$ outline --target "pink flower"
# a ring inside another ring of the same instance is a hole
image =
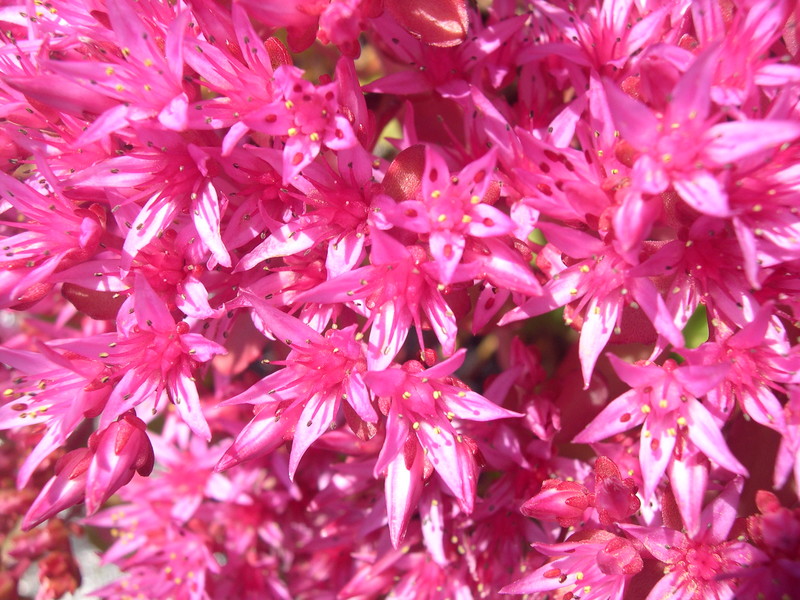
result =
[[[225,401],[225,405],[251,403],[259,407],[256,415],[242,430],[217,466],[217,470],[224,470],[244,460],[270,453],[287,439],[293,439],[288,476],[294,477],[300,460],[306,451],[336,420],[344,399],[348,421],[358,434],[367,437],[373,437],[378,418],[363,376],[366,366],[363,344],[352,326],[342,330],[330,329],[324,337],[296,319],[272,307],[254,295],[245,293],[242,300],[252,307],[261,329],[292,348],[286,360],[272,363],[286,367],[262,379],[246,391]]]
[[[317,157],[323,146],[332,150],[342,150],[355,146],[357,141],[349,121],[338,109],[338,84],[331,82],[315,86],[303,78],[301,69],[290,66],[280,66],[275,72],[276,100],[243,120],[251,129],[277,137],[285,142],[283,150],[283,182],[289,182]]]
[[[592,236],[580,231],[542,223],[540,227],[554,246],[573,259],[570,266],[563,264],[553,264],[554,277],[545,285],[541,296],[532,298],[509,312],[499,321],[502,325],[530,316],[536,316],[573,302],[577,305],[564,315],[569,324],[582,313],[581,334],[579,348],[584,384],[588,388],[592,373],[599,355],[621,321],[624,308],[628,306],[634,310],[642,310],[661,336],[677,347],[683,346],[683,339],[654,283],[646,277],[638,276],[634,267],[626,262],[613,247]]]
[[[672,90],[670,101],[664,114],[653,114],[647,107],[635,101],[610,82],[605,85],[609,108],[623,139],[639,152],[632,169],[632,186],[648,194],[660,194],[672,185],[682,199],[699,212],[712,216],[727,217],[730,213],[727,192],[719,170],[726,165],[755,155],[771,153],[782,144],[800,136],[800,124],[791,121],[765,120],[723,122],[714,124],[720,118],[711,111],[710,91],[716,67],[720,60],[719,47],[710,47],[697,57]]]
[[[529,594],[559,590],[564,591],[564,599],[579,598],[586,600],[621,600],[631,577],[643,569],[643,561],[637,548],[630,540],[602,530],[589,531],[585,530],[572,536],[565,542],[553,544],[532,544],[536,551],[554,559],[515,582],[502,588],[501,593],[512,594]]]
[[[366,309],[370,331],[368,350],[368,364],[371,371],[388,367],[395,358],[405,342],[412,323],[415,327],[420,348],[425,346],[421,332],[428,323],[442,345],[444,354],[450,356],[455,350],[456,319],[438,286],[437,279],[428,273],[431,264],[421,246],[404,246],[386,233],[377,229],[370,232],[372,265],[358,268],[329,279],[318,286],[297,296],[297,301],[310,301],[323,303],[354,302],[358,308]]]
[[[97,355],[107,363],[115,365],[125,371],[116,385],[101,419],[101,425],[106,425],[121,414],[147,400],[151,400],[156,411],[164,396],[173,403],[182,418],[196,434],[210,440],[211,433],[202,410],[193,372],[198,364],[209,361],[214,355],[226,353],[224,348],[200,334],[190,332],[189,324],[183,321],[176,323],[165,305],[143,276],[137,276],[134,295],[124,305],[118,325],[121,331],[115,341],[108,341],[104,350]],[[75,351],[81,351],[81,344],[74,344]]]
[[[736,509],[743,482],[741,478],[736,478],[704,509],[698,533],[690,536],[674,529],[663,527],[649,527],[634,525],[624,525],[623,529],[642,543],[646,551],[663,564],[664,576],[655,585],[647,596],[647,600],[658,600],[670,594],[682,599],[699,598],[731,599],[735,597],[735,584],[733,579],[742,567],[751,564],[759,555],[758,551],[748,543],[736,540],[728,541],[727,538],[736,517]]]
[[[466,513],[472,512],[477,481],[476,444],[460,434],[453,424],[454,420],[486,421],[521,416],[498,406],[449,377],[463,362],[465,353],[462,349],[448,359],[428,369],[416,361],[381,371],[369,371],[364,378],[365,383],[378,398],[379,407],[386,418],[386,437],[374,470],[376,477],[386,469],[386,491],[390,533],[395,547],[402,539],[409,519],[421,491],[423,475],[435,471]]]
[[[704,366],[678,365],[669,358],[662,367],[654,364],[630,365],[609,354],[614,370],[632,389],[612,401],[573,441],[577,443],[597,442],[623,431],[642,425],[639,455],[644,481],[643,495],[646,502],[652,496],[673,456],[673,452],[679,440],[686,439],[696,446],[700,451],[730,472],[746,475],[747,471],[728,449],[718,423],[709,411],[698,399],[716,386],[724,377],[730,367],[721,364]],[[688,480],[671,481],[673,486],[688,485]]]
[[[451,176],[445,160],[428,145],[424,157],[424,167],[419,175],[419,189],[412,199],[404,200],[394,205],[380,206],[390,224],[421,234],[427,234],[431,253],[435,260],[435,274],[442,283],[447,284],[454,280],[469,236],[484,238],[499,237],[510,233],[516,228],[509,217],[485,201],[490,194],[490,187],[493,183],[492,175],[495,165],[495,152],[490,152],[464,167],[461,171]]]

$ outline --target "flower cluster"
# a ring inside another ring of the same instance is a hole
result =
[[[475,599],[517,594],[562,600],[783,599],[800,588],[800,10],[795,2],[728,0],[27,0],[0,5],[0,372],[0,598],[18,599],[26,570],[38,563],[39,600],[57,599],[81,584],[69,539],[88,530],[106,562],[120,567],[119,579],[93,592],[98,598]]]

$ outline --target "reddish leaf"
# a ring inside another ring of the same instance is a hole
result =
[[[385,0],[384,6],[396,21],[413,35],[425,43],[433,46],[448,47],[460,44],[466,37],[469,22],[466,7],[466,0]]]

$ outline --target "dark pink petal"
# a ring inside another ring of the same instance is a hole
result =
[[[238,272],[251,269],[263,261],[274,257],[294,255],[314,247],[327,229],[326,225],[305,221],[300,219],[288,223],[272,233],[267,239],[250,252],[241,258],[233,272]]]
[[[147,399],[153,400],[155,405],[157,400],[156,393],[158,386],[158,382],[155,377],[150,377],[135,369],[129,369],[114,388],[100,417],[99,427],[103,429],[107,427],[121,415],[134,408]]]
[[[203,439],[210,441],[211,437],[211,432],[203,413],[195,381],[187,368],[179,372],[171,375],[167,385],[170,392],[171,399],[174,403],[181,418],[190,428],[194,433]]]
[[[326,267],[329,279],[344,273],[348,273],[357,267],[362,263],[364,255],[364,248],[367,237],[359,232],[352,231],[347,233],[337,241],[329,244],[326,259]]]
[[[435,259],[438,270],[439,278],[442,283],[447,284],[452,281],[455,271],[462,257],[465,245],[465,240],[463,236],[457,233],[450,231],[445,230],[441,231],[434,231],[430,236],[429,241],[431,253]]]
[[[369,423],[377,423],[378,416],[371,402],[371,396],[367,388],[363,379],[359,373],[351,373],[351,375],[344,380],[343,385],[344,392],[348,395],[346,399],[354,409],[360,418]]]
[[[333,150],[339,151],[348,149],[357,145],[358,141],[352,129],[350,122],[343,115],[336,115],[334,118],[334,134],[327,136],[324,140],[325,146]]]
[[[760,424],[773,429],[784,435],[786,430],[786,422],[782,405],[769,388],[764,385],[758,385],[755,390],[743,389],[738,390],[738,394],[742,407],[747,415]]]
[[[468,234],[477,237],[498,237],[513,232],[516,226],[515,224],[509,217],[492,206],[485,204],[478,204],[471,207],[470,214],[472,220],[467,227]]]
[[[733,217],[732,223],[742,254],[744,271],[748,282],[753,289],[760,289],[759,275],[759,258],[756,237],[753,229],[744,222],[744,220],[738,217]]]
[[[163,332],[168,332],[174,330],[175,322],[163,300],[153,290],[145,276],[137,273],[135,281],[134,307],[137,323],[140,328]]]
[[[709,391],[718,386],[724,379],[730,369],[730,365],[726,363],[721,363],[714,365],[684,365],[672,371],[672,375],[686,391],[690,392],[694,397],[699,398],[703,396]]]
[[[400,410],[396,405],[396,403],[392,403],[386,422],[386,436],[374,468],[374,477],[380,477],[383,472],[396,457],[400,456],[401,460],[404,446],[409,438],[410,424],[405,416],[401,416]]]
[[[179,210],[178,204],[163,197],[158,193],[151,197],[141,210],[126,237],[123,246],[123,254],[122,265],[123,269],[128,270],[134,257],[146,246],[162,232],[169,228],[171,222]]]
[[[506,409],[493,403],[477,393],[470,391],[461,391],[457,393],[447,392],[444,396],[445,402],[447,407],[457,418],[466,420],[479,421],[487,421],[505,418],[522,417],[523,415]]]
[[[586,311],[586,316],[583,323],[579,344],[579,353],[585,389],[588,389],[593,371],[597,360],[606,345],[618,322],[620,310],[620,302],[615,300],[599,300],[593,297]]]
[[[289,478],[293,479],[299,462],[303,455],[310,446],[315,441],[334,424],[341,398],[339,394],[332,394],[325,392],[319,392],[310,398],[305,405],[298,419],[294,434],[289,463]]]
[[[430,379],[439,379],[450,375],[460,368],[464,361],[466,356],[466,350],[462,347],[450,357],[436,364],[425,371],[422,377]]]
[[[658,560],[664,563],[672,564],[678,561],[688,544],[687,536],[676,530],[665,527],[632,525],[623,523],[620,528],[641,542],[647,550]]]
[[[604,245],[602,241],[596,237],[575,229],[565,227],[549,223],[540,223],[539,227],[542,231],[547,239],[547,241],[555,246],[564,253],[573,258],[587,258],[596,255],[600,255],[604,253]]]
[[[193,221],[200,237],[213,255],[216,262],[225,267],[232,267],[231,259],[227,249],[221,238],[220,228],[221,220],[220,202],[217,191],[211,183],[207,181],[192,197],[192,207]]]
[[[728,471],[748,477],[748,471],[733,455],[730,451],[719,427],[710,413],[698,400],[689,400],[687,407],[688,436],[703,453]]]
[[[684,454],[680,460],[676,459],[672,461],[669,467],[669,474],[670,484],[688,536],[694,538],[700,532],[701,518],[700,518],[708,482],[708,467],[707,460],[697,452],[689,455]]]
[[[64,455],[56,465],[56,473],[45,485],[28,510],[22,522],[22,529],[28,530],[63,510],[81,502],[84,497],[88,467],[91,453],[87,448],[80,448]]]
[[[208,291],[205,287],[197,278],[191,276],[186,278],[176,286],[177,293],[175,297],[176,306],[187,316],[200,319],[211,318],[219,318],[224,312],[222,308],[212,309],[208,301],[209,296]]]
[[[694,600],[696,597],[694,586],[688,584],[689,579],[685,577],[683,572],[677,570],[666,574],[655,585],[650,591],[646,600],[655,600],[665,598],[670,598],[670,600]]]
[[[466,446],[465,442],[458,442],[454,434],[440,426],[436,426],[426,422],[420,422],[420,426],[416,433],[421,445],[427,452],[427,456],[437,473],[458,500],[461,508],[469,514],[472,510],[477,482],[477,466],[474,458]]]
[[[397,368],[389,368],[389,369],[378,371],[369,371],[363,375],[364,381],[374,394],[378,396],[391,397],[401,389],[406,387],[406,383],[408,376],[404,370]]]
[[[483,328],[487,326],[492,319],[503,306],[511,294],[509,290],[503,289],[499,289],[488,283],[485,283],[481,292],[475,305],[473,317],[472,330],[473,335],[477,335]]]
[[[537,296],[542,294],[542,288],[533,270],[520,253],[510,247],[504,242],[498,239],[484,238],[483,242],[490,252],[477,258],[481,266],[481,274],[494,285],[507,290],[521,293],[530,296]]]
[[[640,151],[645,152],[654,146],[657,140],[657,133],[659,125],[659,121],[645,105],[633,99],[624,92],[614,83],[606,79],[603,86],[608,100],[608,104],[616,127],[620,132],[623,138]]]
[[[544,287],[541,295],[533,297],[520,306],[506,313],[500,320],[498,324],[503,325],[526,318],[540,315],[565,305],[581,296],[579,285],[585,278],[583,274],[578,268],[571,268],[560,273],[558,279],[551,279]],[[573,290],[578,290],[579,294],[572,294]]]
[[[682,334],[675,324],[672,316],[667,309],[662,297],[651,280],[646,278],[636,278],[628,281],[628,288],[641,310],[645,313],[659,335],[665,338],[676,348],[682,348],[684,344],[684,339]]]
[[[723,489],[720,493],[703,511],[701,519],[701,529],[704,533],[702,537],[707,544],[718,544],[723,542],[727,539],[737,517],[740,498],[744,485],[744,478],[735,476]]]
[[[568,567],[569,565],[566,558],[559,558],[545,564],[532,572],[527,574],[522,578],[504,587],[500,591],[501,594],[535,594],[538,592],[546,592],[559,589],[567,585],[571,585],[577,583],[573,577],[573,581],[563,580],[557,575],[560,571],[559,567]],[[565,569],[563,573],[569,577],[574,574]],[[556,573],[556,576],[552,576],[551,573]],[[563,551],[558,553],[563,556]]]
[[[673,179],[673,186],[683,200],[698,211],[711,216],[724,217],[729,215],[728,197],[726,191],[717,179],[707,171],[695,171],[690,175]]]
[[[298,405],[276,415],[275,407],[267,407],[259,412],[241,431],[234,442],[215,467],[215,471],[222,471],[249,459],[269,454],[281,445],[286,439],[287,434],[296,424],[302,407]]]
[[[371,327],[367,355],[368,367],[372,372],[388,368],[401,350],[409,332],[412,321],[412,315],[403,303],[393,300],[384,304],[377,310]]]
[[[671,415],[664,417],[651,413],[644,423],[642,428],[639,455],[644,483],[643,494],[645,502],[649,501],[662,479],[672,455],[676,441],[676,437],[668,432],[668,428],[675,425],[670,421]]]
[[[397,548],[403,540],[412,514],[417,505],[424,485],[423,478],[424,456],[421,448],[417,447],[410,465],[402,452],[398,453],[388,465],[385,483],[385,490],[390,538],[393,546]]]
[[[666,127],[676,123],[683,127],[692,125],[692,121],[702,124],[707,118],[710,106],[710,95],[711,87],[720,59],[720,45],[711,45],[696,57],[690,68],[686,71],[673,89],[666,116]]]
[[[666,191],[670,183],[670,177],[665,164],[661,161],[655,159],[649,154],[644,154],[637,158],[632,171],[633,186],[637,192],[641,192],[654,195]]]
[[[776,149],[782,144],[793,140],[800,136],[800,123],[793,121],[761,120],[753,121],[737,121],[721,123],[710,128],[705,137],[709,140],[702,153],[703,159],[720,166],[735,162],[743,158],[757,153]]]
[[[243,300],[253,308],[260,321],[260,326],[264,331],[269,333],[286,345],[307,348],[313,346],[329,346],[327,342],[320,334],[298,319],[272,306],[248,290],[242,290],[241,296]]]
[[[175,131],[185,131],[188,127],[188,98],[185,92],[174,97],[160,112],[158,116],[159,122],[166,128]]]
[[[427,318],[428,318],[436,336],[442,346],[442,351],[445,356],[451,356],[455,350],[456,339],[458,332],[458,327],[454,313],[447,304],[441,294],[436,290],[431,290],[428,301],[424,303],[423,309]]]
[[[313,141],[304,134],[299,134],[288,138],[283,151],[283,161],[282,165],[283,179],[285,183],[289,182],[301,172],[303,168],[310,164],[319,154],[321,147],[321,141]]]
[[[627,384],[633,388],[642,388],[649,385],[654,385],[662,380],[666,375],[662,367],[655,364],[638,365],[633,365],[621,359],[612,353],[606,353],[608,358],[617,375]]]
[[[426,233],[430,231],[431,227],[427,206],[422,202],[415,200],[409,200],[398,203],[395,209],[391,211],[390,220],[397,226],[418,233]]]
[[[645,414],[641,411],[642,403],[639,399],[639,393],[635,390],[629,390],[615,399],[573,439],[573,443],[595,443],[640,425],[645,420]]]

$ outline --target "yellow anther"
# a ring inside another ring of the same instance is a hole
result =
[[[442,397],[442,392],[439,390],[434,390],[432,395],[434,399],[438,399]]]
[[[568,292],[571,293],[569,294],[574,296],[578,294],[578,290],[575,288],[573,288]]]
[[[120,92],[124,91],[125,88],[124,87],[122,84],[118,84],[114,86],[116,91]]]
[[[318,142],[320,139],[320,137],[318,133],[316,132],[312,132],[309,136],[310,140],[314,142]]]
[[[476,195],[472,195],[470,199],[471,204],[476,204],[480,203],[480,197]]]
[[[453,412],[450,412],[446,413],[446,416],[449,421],[451,421],[454,419],[455,415]]]
[[[115,71],[114,70],[113,68],[109,66],[105,70],[106,75],[113,75]]]
[[[144,86],[143,86],[145,91],[150,91],[152,90],[152,86],[149,84],[144,84]]]
[[[679,417],[676,421],[677,425],[678,425],[682,427],[687,425],[687,421],[685,417]]]
[[[143,60],[143,62],[144,66],[148,67],[152,67],[154,65],[154,61],[152,59],[148,58],[147,58]]]
[[[290,127],[287,132],[287,135],[291,136],[289,137],[297,135],[298,131],[297,128],[293,127]]]
[[[589,266],[587,265],[582,265],[579,270],[583,273],[588,273],[590,270]]]
[[[285,103],[285,107],[290,110],[294,107],[294,103],[290,100],[287,100]]]
[[[669,153],[664,153],[661,158],[662,158],[662,162],[670,162],[672,159],[672,155]]]
[[[403,398],[406,399],[410,399],[411,397],[411,393],[408,391],[404,391],[402,395]]]
[[[665,399],[663,399],[659,401],[659,404],[660,408],[667,408],[668,406],[668,401]]]
[[[447,218],[447,215],[445,214],[441,214],[437,217],[437,221],[440,223],[444,222]]]
[[[431,192],[431,197],[435,199],[440,197],[441,195],[441,191],[439,190],[435,190]]]
[[[12,388],[8,388],[4,390],[3,395],[7,397],[12,395],[14,394],[14,390]]]
[[[465,224],[469,223],[473,220],[471,216],[467,215],[463,215],[462,218],[462,223],[466,223]]]
[[[584,578],[584,573],[580,571],[579,571],[575,573],[575,576],[576,580],[580,581],[581,580]]]
[[[420,428],[420,423],[418,422],[414,422],[412,425],[412,429],[417,430],[421,429]]]
[[[102,352],[98,354],[100,358],[105,358],[109,357],[109,353],[105,352]]]
[[[645,405],[641,407],[641,412],[645,414],[649,414],[651,412],[651,408],[649,405]]]

